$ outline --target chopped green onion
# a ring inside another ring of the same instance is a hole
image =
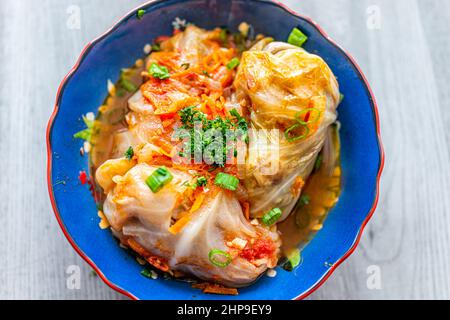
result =
[[[139,20],[142,19],[146,12],[146,10],[140,9],[139,11],[138,9],[137,16],[137,17]]]
[[[342,103],[343,99],[344,100],[345,97],[341,92],[340,97],[339,104]]]
[[[323,157],[322,154],[319,154],[315,162],[314,168],[316,172],[317,171],[321,168],[321,166],[323,161]]]
[[[88,129],[83,130],[73,135],[75,136],[72,137],[79,139],[85,140],[86,141],[90,141],[92,133],[92,131],[89,127]]]
[[[297,249],[290,250],[287,255],[287,259],[288,259],[287,263],[283,266],[285,270],[291,271],[293,270],[300,265],[301,261],[301,259],[300,250],[296,248]]]
[[[214,249],[209,252],[209,259],[212,264],[218,267],[223,268],[227,267],[232,261],[232,258],[230,254],[222,250],[216,249]]]
[[[73,138],[81,139],[89,142],[91,139],[92,134],[93,130],[94,122],[93,120],[89,120],[86,116],[83,115],[82,118],[87,128],[74,134]]]
[[[232,109],[231,111],[230,109],[230,113],[229,111],[230,115],[231,115],[239,120],[241,117],[241,116],[237,110],[236,109]]]
[[[184,63],[180,66],[182,67],[186,70],[188,70],[190,67],[190,63]]]
[[[240,182],[239,179],[232,175],[224,173],[220,172],[222,173],[218,173],[215,180],[215,184],[225,189],[232,190],[230,191],[235,191]]]
[[[285,136],[288,142],[293,142],[304,139],[305,138],[308,136],[310,131],[308,127],[305,125],[298,123],[285,130]],[[292,137],[290,135],[291,132],[299,128],[300,128],[301,126],[304,132],[300,135]]]
[[[227,68],[230,70],[232,70],[239,66],[240,62],[240,60],[239,59],[235,57],[236,58],[231,59],[229,63],[227,64]]]
[[[94,124],[94,120],[90,120],[85,116],[83,114],[82,118],[84,123],[85,123],[86,127],[90,129],[93,128]]]
[[[155,43],[157,44],[154,44],[151,46],[152,52],[157,52],[161,51],[161,47],[159,43]]]
[[[125,151],[125,155],[124,153],[126,159],[130,160],[132,159],[134,155],[134,151],[132,146],[130,146],[126,152]]]
[[[308,40],[308,38],[302,31],[297,28],[294,28],[289,36],[288,41],[288,43],[299,47],[302,47],[304,43]]]
[[[308,108],[298,112],[295,116],[295,117],[298,122],[303,125],[313,124],[319,121],[320,118],[322,113],[323,112],[316,108]],[[311,114],[316,111],[316,115],[313,119]],[[309,117],[306,119],[304,118]]]
[[[141,271],[141,275],[147,278],[150,278],[151,280],[151,272],[147,269],[145,269]]]
[[[197,178],[197,182],[196,183],[198,187],[206,186],[207,184],[207,178],[206,178],[203,176]]]
[[[228,44],[228,40],[229,30],[226,28],[222,28],[220,33],[220,37],[219,35],[221,41],[224,45]]]
[[[120,97],[124,97],[126,93],[126,90],[124,88],[120,87],[119,87],[116,92],[116,96]]]
[[[129,92],[136,92],[138,89],[138,87],[132,82],[126,79],[122,78],[120,81],[120,86],[124,89]]]
[[[147,178],[146,183],[152,191],[153,193],[157,193],[158,192],[166,185],[172,181],[173,177],[173,176],[168,170],[166,167],[161,167],[156,170]]]
[[[140,274],[145,277],[149,279],[153,279],[153,280],[157,279],[158,275],[155,271],[146,269],[143,269]]]
[[[155,78],[161,79],[162,80],[166,79],[170,77],[170,74],[168,68],[164,66],[161,66],[156,63],[152,63],[149,69],[149,73]]]
[[[205,76],[210,77],[210,73],[209,75],[208,71],[204,70],[202,70],[202,72]]]
[[[263,216],[262,220],[263,224],[267,226],[271,226],[276,223],[281,216],[282,216],[282,212],[281,209],[277,208],[274,208],[268,212]]]
[[[311,200],[309,195],[305,194],[301,196],[299,202],[300,200],[300,204],[303,205],[308,205],[310,203],[310,199]]]

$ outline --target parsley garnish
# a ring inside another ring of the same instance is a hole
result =
[[[243,138],[246,144],[248,142],[248,125],[245,119],[235,110],[229,113],[236,119],[224,119],[217,117],[214,119],[208,119],[206,115],[194,106],[190,106],[178,112],[182,123],[181,130],[177,131],[175,137],[182,140],[185,140],[184,151],[186,151],[179,156],[186,157],[202,154],[207,163],[213,163],[217,166],[224,166],[228,157],[231,155],[237,156],[237,151],[234,146],[226,145],[231,141],[235,142],[239,136]],[[193,143],[197,141],[202,143]]]
[[[132,159],[134,155],[134,151],[132,146],[130,146],[127,150],[124,155],[127,160],[131,160]]]
[[[206,186],[208,181],[206,177],[202,176],[197,178],[197,182],[196,183],[198,187],[202,187]]]
[[[170,77],[170,74],[168,68],[164,66],[161,66],[156,63],[152,63],[149,69],[149,73],[155,78],[161,79],[162,80],[166,79]]]

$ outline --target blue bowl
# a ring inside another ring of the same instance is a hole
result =
[[[122,19],[111,29],[87,46],[74,67],[63,81],[58,91],[56,105],[47,129],[48,163],[48,186],[53,209],[64,233],[74,248],[95,270],[110,287],[132,298],[141,299],[302,299],[320,286],[330,275],[355,249],[361,236],[362,231],[375,209],[378,197],[378,184],[384,161],[384,156],[380,138],[376,102],[364,76],[352,58],[328,37],[322,29],[308,18],[298,15],[282,5],[271,1],[259,0],[170,0],[151,2],[137,9],[146,9],[146,13],[142,20],[137,19],[135,10]],[[78,177],[80,171],[88,169],[88,159],[79,155],[80,141],[73,138],[73,133],[82,129],[81,115],[96,111],[107,95],[106,86],[107,79],[118,80],[122,68],[132,66],[137,59],[142,58],[144,45],[158,36],[172,33],[171,23],[178,16],[205,28],[212,28],[225,25],[234,28],[242,21],[250,23],[257,31],[280,40],[286,40],[293,27],[298,27],[310,38],[304,48],[323,57],[338,78],[341,90],[345,98],[339,109],[339,120],[341,124],[343,191],[339,201],[328,217],[323,228],[302,251],[303,263],[294,273],[278,268],[276,278],[263,277],[254,285],[240,290],[240,295],[236,297],[206,295],[184,283],[164,280],[147,280],[140,275],[141,267],[132,256],[120,247],[109,231],[99,229],[96,205],[88,189],[80,184]]]

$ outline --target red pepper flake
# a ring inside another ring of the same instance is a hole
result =
[[[86,172],[84,171],[80,171],[79,175],[79,179],[82,185],[84,185],[88,183],[88,177]]]
[[[306,115],[305,114],[304,122],[306,122],[306,124],[309,120],[311,113],[311,111],[308,111]]]
[[[168,40],[171,38],[168,36],[160,36],[156,38],[154,42],[158,44],[160,44],[160,43]]]
[[[97,189],[95,184],[95,180],[92,176],[88,176],[86,172],[87,171],[80,171],[79,178],[80,181],[82,185],[84,185],[88,184],[89,188],[89,190],[91,193],[95,201],[97,202],[101,199],[101,195],[99,191]]]
[[[274,242],[269,239],[259,239],[252,245],[248,245],[245,249],[241,251],[239,255],[243,258],[250,261],[265,258],[272,256],[275,250]]]

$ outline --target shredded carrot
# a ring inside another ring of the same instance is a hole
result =
[[[199,283],[201,284],[196,284],[192,285],[193,288],[202,290],[205,293],[215,294],[224,295],[238,295],[238,290],[235,288],[228,288],[218,284],[206,283]]]
[[[163,150],[165,155],[169,157],[171,157],[173,149],[173,145],[165,139],[164,138],[159,136],[156,136],[152,138],[152,142]]]
[[[192,218],[192,214],[200,208],[204,200],[206,195],[207,194],[201,193],[197,193],[195,197],[195,200],[193,204],[188,213],[183,216],[173,225],[169,228],[169,232],[175,235],[179,233],[191,220]],[[194,194],[192,194],[191,197],[194,198]]]
[[[162,121],[162,124],[164,128],[166,128],[172,126],[176,121],[176,120],[172,118],[173,119],[170,119]]]
[[[247,220],[250,220],[250,203],[248,202],[243,202],[242,205],[244,209],[244,215]]]
[[[190,210],[190,213],[192,213],[198,210],[201,206],[205,198],[205,193],[202,192],[197,196],[195,201],[193,205]]]
[[[299,195],[300,192],[303,187],[304,187],[305,183],[302,177],[298,176],[294,182],[291,189],[291,193],[295,196]]]
[[[127,240],[126,238],[126,243],[130,248],[141,256],[149,263],[156,268],[164,272],[165,272],[169,271],[169,267],[165,261],[161,258],[157,256],[153,255],[142,246],[135,240],[132,238],[128,238]]]
[[[190,213],[188,213],[177,221],[176,223],[169,228],[169,232],[174,235],[178,234],[190,221],[192,216]]]

